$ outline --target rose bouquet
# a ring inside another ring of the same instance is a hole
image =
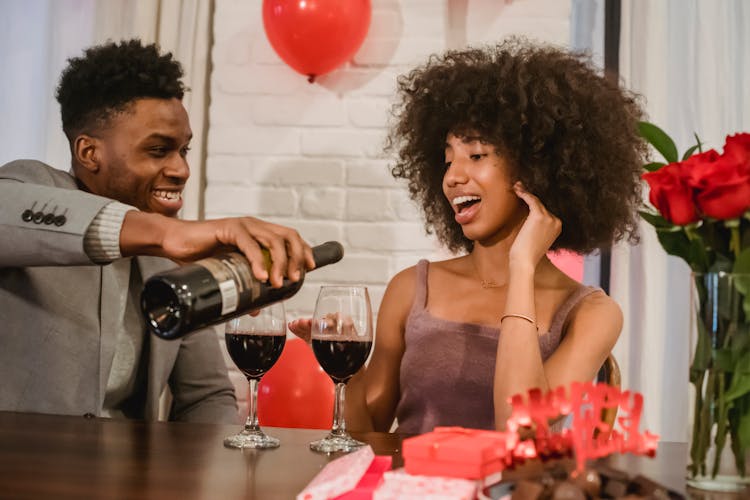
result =
[[[696,337],[693,345],[689,379],[695,390],[690,445],[689,484],[709,488],[727,488],[726,484],[711,484],[730,478],[738,487],[750,480],[747,476],[750,453],[750,134],[743,133],[727,136],[722,154],[712,149],[703,151],[700,139],[680,158],[674,143],[666,133],[653,124],[642,122],[639,126],[641,134],[666,160],[645,165],[643,177],[650,187],[649,198],[651,205],[640,212],[643,219],[654,226],[659,241],[667,253],[682,258],[693,271],[693,306]],[[727,444],[732,451],[728,458]]]

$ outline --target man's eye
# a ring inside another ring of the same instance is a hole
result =
[[[153,156],[158,157],[163,157],[167,154],[167,149],[163,147],[153,147],[149,149],[149,153]]]
[[[187,147],[183,147],[180,151],[180,154],[183,158],[186,157],[191,148],[189,146],[185,146]]]

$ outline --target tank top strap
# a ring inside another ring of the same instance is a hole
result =
[[[591,294],[601,290],[601,288],[582,285],[568,295],[570,296],[563,302],[554,315],[550,326],[550,330],[554,335],[556,337],[561,337],[562,329],[569,314],[583,299]]]
[[[425,310],[427,300],[427,289],[428,275],[429,261],[425,259],[421,259],[415,266],[416,273],[415,294],[410,314],[414,314]]]

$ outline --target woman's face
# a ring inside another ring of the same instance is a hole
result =
[[[515,195],[509,166],[502,156],[498,155],[494,146],[481,140],[479,136],[472,134],[460,136],[449,133],[446,139],[445,150],[445,171],[443,181],[443,191],[455,214],[455,220],[462,228],[464,235],[472,241],[491,243],[502,239],[521,223],[527,214],[527,206]]]

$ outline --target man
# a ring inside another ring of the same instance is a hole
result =
[[[240,249],[252,263],[254,276],[280,286],[283,274],[298,280],[302,266],[314,268],[311,250],[296,231],[249,217],[204,221],[181,221],[175,217],[182,205],[181,194],[189,173],[186,157],[192,135],[186,111],[181,103],[184,91],[181,66],[170,54],[160,55],[156,46],[134,40],[89,48],[82,57],[69,60],[56,91],[72,156],[72,175],[31,160],[19,160],[0,167],[0,375],[0,410],[156,419],[160,394],[168,384],[174,397],[169,419],[189,421],[236,422],[236,402],[216,336],[208,329],[174,341],[163,341],[147,333],[137,305],[143,282],[150,275],[175,265],[168,260],[187,261],[198,259],[229,245]],[[264,269],[260,246],[270,249],[273,265],[270,274]]]

